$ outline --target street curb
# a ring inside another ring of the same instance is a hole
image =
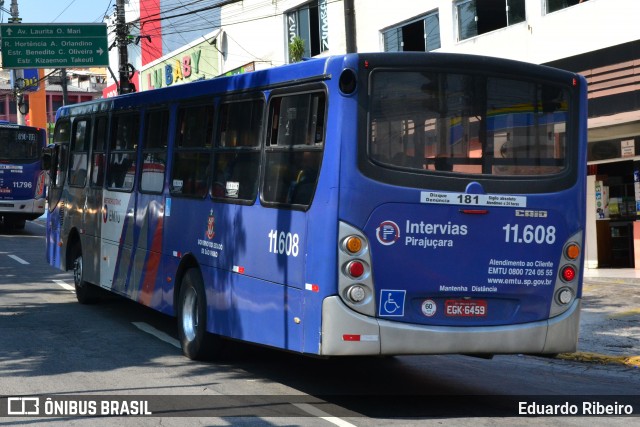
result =
[[[557,359],[589,363],[604,364],[617,364],[639,368],[640,366],[640,356],[617,356],[586,352],[577,352],[573,353],[563,353],[556,356]]]

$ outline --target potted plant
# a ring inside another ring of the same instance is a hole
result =
[[[299,36],[295,36],[291,41],[289,45],[289,58],[291,63],[298,62],[302,60],[304,54],[305,48],[305,44],[303,39]]]

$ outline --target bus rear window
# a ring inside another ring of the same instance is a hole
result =
[[[369,155],[373,162],[385,167],[413,172],[438,171],[463,174],[513,176],[537,176],[558,174],[566,169],[566,134],[569,106],[569,91],[565,88],[543,84],[538,82],[467,74],[424,71],[381,71],[372,72],[370,84]]]
[[[0,158],[11,161],[14,160],[36,160],[39,156],[39,149],[41,142],[39,140],[38,133],[34,131],[11,129],[0,129]]]

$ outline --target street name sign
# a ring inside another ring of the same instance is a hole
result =
[[[107,28],[106,24],[0,24],[2,68],[69,68],[103,66],[109,66],[108,55]]]

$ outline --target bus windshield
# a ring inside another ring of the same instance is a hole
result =
[[[0,132],[0,159],[12,161],[20,160],[23,161],[30,161],[37,160],[39,156],[39,141],[37,130],[21,129],[11,129],[3,128]]]
[[[385,167],[430,173],[438,171],[477,175],[524,176],[539,176],[560,174],[567,168],[565,143],[569,106],[569,89],[536,82],[474,74],[453,73],[433,71],[392,71],[387,69],[372,72],[370,84],[369,155],[373,162]]]

